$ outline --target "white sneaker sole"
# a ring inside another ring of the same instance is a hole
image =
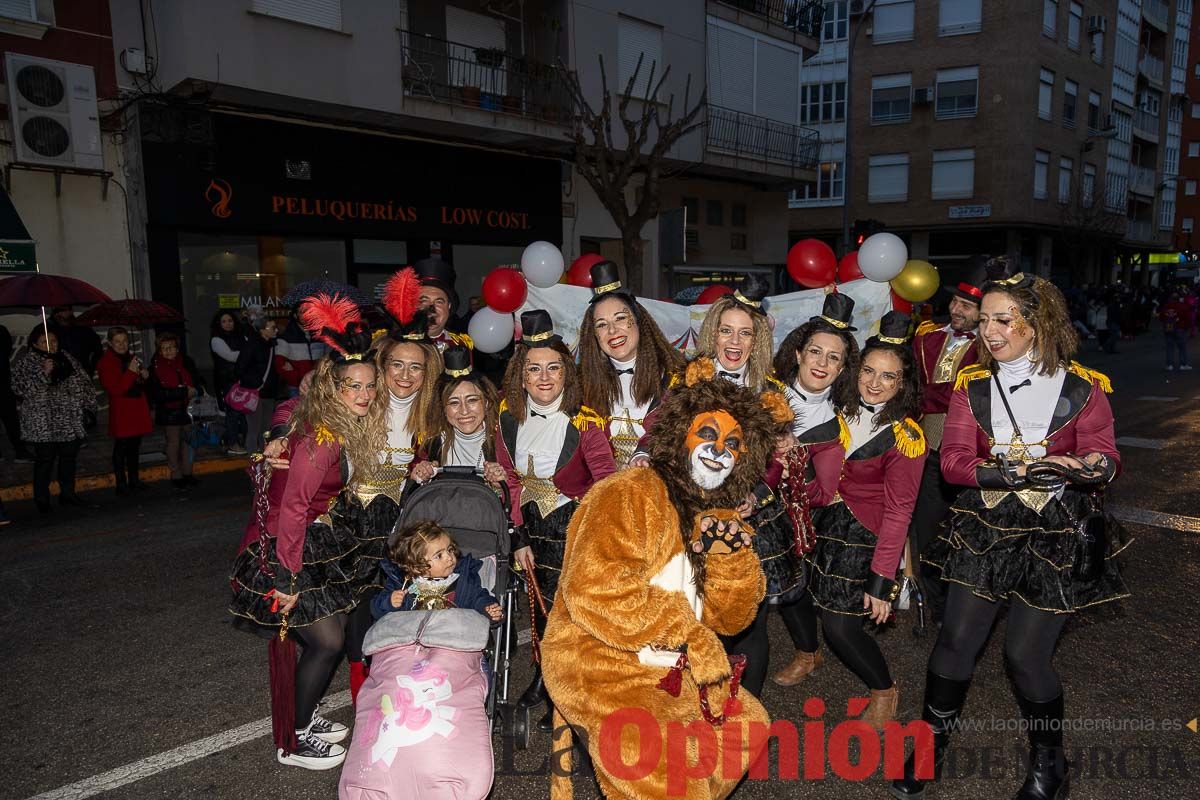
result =
[[[313,735],[330,744],[336,744],[342,742],[349,734],[349,728],[343,728],[340,730],[334,730],[328,733],[313,733]]]
[[[294,754],[286,755],[280,747],[277,751],[277,759],[279,763],[288,766],[295,766],[316,771],[322,771],[339,767],[344,761],[348,752],[343,749],[341,753],[323,758],[305,757]]]

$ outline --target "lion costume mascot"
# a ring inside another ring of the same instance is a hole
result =
[[[723,798],[729,795],[767,742],[765,735],[749,736],[753,722],[766,727],[770,718],[755,697],[737,691],[744,656],[728,657],[718,637],[742,631],[752,620],[765,592],[765,579],[750,540],[751,532],[734,510],[763,473],[777,440],[792,416],[782,395],[757,392],[713,379],[713,362],[700,358],[688,367],[685,386],[671,392],[648,439],[650,468],[629,468],[593,486],[571,520],[557,597],[541,647],[543,677],[557,708],[555,751],[569,754],[572,729],[583,737],[602,789],[609,798]],[[552,798],[563,800],[571,796],[570,778],[560,769],[552,780]]]

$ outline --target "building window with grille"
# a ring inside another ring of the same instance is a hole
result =
[[[932,199],[961,199],[973,197],[974,159],[974,148],[933,151],[931,194]]]
[[[1064,84],[1063,117],[1063,126],[1074,129],[1075,125],[1078,85],[1075,81],[1066,80]]]
[[[938,119],[944,119],[975,116],[977,109],[978,85],[978,66],[939,70],[936,79],[936,99],[935,114]]]
[[[981,28],[981,20],[982,0],[939,0],[939,13],[938,36],[951,36],[979,32]]]
[[[904,202],[908,200],[908,182],[909,156],[905,154],[874,155],[869,158],[868,189],[868,198],[870,203]]]
[[[1071,189],[1073,176],[1073,160],[1069,158],[1061,158],[1060,163],[1058,189],[1058,202],[1062,204],[1067,204],[1070,200]]]
[[[1076,3],[1069,4],[1068,33],[1067,37],[1069,49],[1077,52],[1080,50],[1082,19],[1083,11],[1082,6]]]
[[[800,204],[810,201],[820,201],[839,200],[843,199],[844,175],[841,161],[821,162],[817,168],[817,179],[815,183],[806,184],[792,192],[790,199],[793,203]]]
[[[875,44],[881,44],[904,41],[911,41],[913,38],[914,0],[877,0],[874,6],[872,39]]]
[[[911,73],[881,76],[872,78],[872,100],[871,119],[872,123],[891,123],[908,121],[911,117]]]
[[[636,70],[638,77],[630,96],[637,98],[648,98],[653,88],[650,83],[652,67],[656,77],[655,82],[662,73],[662,39],[663,31],[661,27],[620,15],[618,19],[618,81],[619,91],[624,92]],[[638,68],[640,58],[640,71]]]
[[[730,250],[743,251],[747,249],[747,235],[742,232],[732,232],[730,236]]]
[[[1034,184],[1033,193],[1034,199],[1046,199],[1047,195],[1048,169],[1050,156],[1049,152],[1038,150],[1035,153]]]
[[[1057,0],[1043,0],[1043,34],[1051,39],[1056,38],[1057,31],[1058,4]]]
[[[822,38],[823,43],[847,39],[848,33],[848,0],[841,0],[837,2],[825,2],[824,7]]]
[[[1055,78],[1055,72],[1043,68],[1040,72],[1040,79],[1038,101],[1038,115],[1041,119],[1048,120],[1052,120],[1052,101]]]
[[[1083,173],[1081,198],[1083,207],[1089,209],[1093,206],[1094,200],[1096,176],[1096,166],[1092,164],[1084,164]]]

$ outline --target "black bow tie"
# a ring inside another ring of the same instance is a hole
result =
[[[626,369],[617,369],[616,372],[619,375],[626,375],[624,374],[633,375],[634,373],[634,368],[628,368]]]
[[[1031,385],[1031,379],[1027,378],[1022,382],[1009,387],[1010,394],[1015,393],[1015,391],[1021,388]]]
[[[732,381],[739,381],[741,376],[737,373],[720,370],[717,374],[721,377],[728,379]]]
[[[876,407],[868,404],[860,398],[860,407],[874,414]]]
[[[538,417],[548,419],[548,415],[539,413],[531,409],[529,411],[531,417]]]
[[[965,337],[969,339],[974,339],[976,335],[972,332],[968,331],[957,331],[953,331],[954,338],[960,338]]]

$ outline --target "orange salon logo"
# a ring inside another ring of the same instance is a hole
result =
[[[229,207],[233,192],[231,186],[225,179],[213,178],[205,191],[204,197],[207,201],[212,203],[211,212],[214,216],[223,219],[230,217],[232,213]]]

